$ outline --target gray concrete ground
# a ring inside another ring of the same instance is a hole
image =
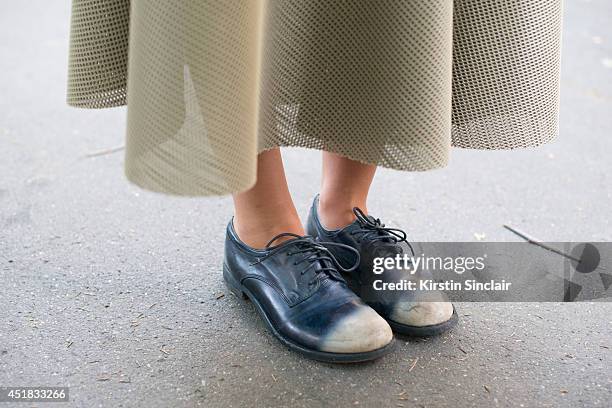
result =
[[[38,0],[0,4],[0,298],[0,386],[69,385],[72,406],[382,406],[428,407],[437,406],[610,406],[612,386],[611,304],[465,304],[460,307],[461,324],[451,333],[429,340],[400,340],[396,352],[374,363],[350,366],[333,366],[305,360],[280,345],[267,331],[251,306],[228,294],[222,282],[220,268],[224,226],[232,211],[229,198],[179,199],[143,192],[123,178],[121,153],[87,159],[88,153],[123,145],[125,110],[77,111],[64,104],[69,13],[68,2]],[[381,170],[373,191],[370,211],[406,228],[414,240],[475,240],[475,234],[485,234],[487,240],[516,240],[500,226],[507,221],[544,240],[611,241],[612,184],[612,2],[567,0],[561,137],[556,143],[533,150],[510,152],[455,151],[449,168],[420,175]],[[303,215],[318,185],[318,152],[287,150],[286,161],[296,203]]]

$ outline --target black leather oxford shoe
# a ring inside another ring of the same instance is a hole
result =
[[[385,227],[379,220],[365,214],[358,208],[353,209],[356,220],[344,228],[332,231],[325,228],[319,219],[318,210],[318,195],[314,201],[309,214],[307,225],[307,233],[320,241],[347,245],[357,250],[360,255],[359,266],[354,271],[342,273],[350,288],[363,300],[381,315],[397,333],[415,336],[427,336],[441,333],[449,329],[457,323],[457,313],[443,292],[435,291],[405,290],[383,289],[412,280],[417,288],[420,279],[431,279],[431,274],[426,270],[420,270],[416,273],[411,273],[411,269],[393,266],[385,269],[381,274],[374,273],[375,260],[415,255],[411,245],[407,242],[405,232],[398,229]],[[340,262],[352,262],[355,256],[341,247],[329,248]]]
[[[310,237],[291,234],[282,234],[276,237],[262,250],[251,248],[240,240],[231,221],[227,228],[223,272],[224,280],[231,291],[235,294],[251,300],[273,335],[290,348],[314,359],[329,362],[355,362],[371,360],[386,354],[391,349],[393,342],[392,330],[384,319],[357,297],[347,286],[338,269],[351,270],[340,265],[327,248]],[[282,238],[289,240],[275,245]]]

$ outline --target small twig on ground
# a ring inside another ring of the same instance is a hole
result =
[[[535,245],[562,256],[579,263],[582,261],[580,259],[576,258],[571,255],[564,252],[548,245],[535,238],[534,238],[519,230],[515,228],[508,225],[503,225],[503,227],[507,229],[522,238],[526,240],[527,242]]]
[[[124,145],[120,146],[119,146],[112,148],[102,150],[86,154],[85,157],[88,158],[92,158],[111,154],[119,152],[125,149]]]
[[[408,371],[410,373],[415,367],[419,359],[419,357],[417,357],[411,366]]]

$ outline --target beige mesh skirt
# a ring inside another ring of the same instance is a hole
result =
[[[214,0],[73,0],[68,95],[70,105],[89,108],[102,108],[128,104],[126,174],[130,181],[150,190],[181,195],[214,195],[246,190],[256,181],[256,153],[279,146],[297,146],[334,152],[358,161],[406,171],[421,171],[445,166],[452,146],[482,149],[509,149],[539,145],[555,138],[558,128],[562,1],[556,0]]]

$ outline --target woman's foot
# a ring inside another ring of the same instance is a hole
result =
[[[428,271],[421,271],[413,275],[409,270],[393,268],[385,270],[383,274],[373,274],[374,258],[394,258],[399,254],[406,254],[412,257],[411,248],[405,238],[405,232],[398,230],[389,230],[378,220],[366,215],[359,209],[354,210],[351,223],[341,228],[330,230],[325,227],[319,216],[319,200],[317,195],[311,208],[307,224],[307,233],[323,242],[341,243],[357,250],[360,255],[360,264],[355,272],[345,275],[350,286],[362,299],[388,321],[394,331],[402,334],[423,336],[439,334],[453,327],[457,321],[457,315],[452,304],[447,299],[443,292],[433,291],[423,292],[410,290],[389,292],[374,290],[373,286],[374,280],[380,280],[386,283],[390,283],[427,278]],[[334,249],[330,247],[335,252],[337,257],[346,259],[350,255]]]
[[[371,360],[380,357],[390,351],[393,341],[392,331],[387,322],[361,300],[348,288],[328,250],[309,237],[288,234],[273,238],[263,249],[255,249],[245,244],[238,236],[231,221],[227,229],[223,270],[224,280],[233,293],[250,299],[275,337],[292,349],[314,359],[330,362],[354,362]]]

